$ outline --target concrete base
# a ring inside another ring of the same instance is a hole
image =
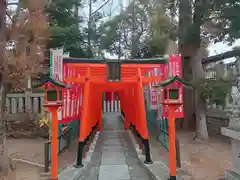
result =
[[[237,174],[231,170],[226,170],[225,173],[225,180],[240,180],[240,175]]]
[[[222,134],[226,136],[231,138],[232,154],[232,163],[233,165],[232,170],[226,170],[225,173],[225,179],[228,180],[240,180],[240,151],[239,153],[240,145],[240,130],[237,130],[229,128],[222,128],[221,130]]]

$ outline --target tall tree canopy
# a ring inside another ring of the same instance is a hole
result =
[[[128,57],[132,55],[129,54],[135,54],[132,56],[138,57],[147,57],[157,55],[161,55],[165,53],[169,40],[175,38],[174,35],[176,26],[176,22],[170,20],[170,19],[165,13],[164,8],[162,2],[158,1],[144,1],[136,0],[134,6],[132,3],[117,16],[110,20],[100,26],[99,31],[101,32],[100,43],[101,49],[106,51],[112,54],[120,54],[120,56]],[[131,52],[134,51],[134,53]]]
[[[214,42],[225,41],[231,43],[235,40],[240,37],[240,15],[240,1],[238,0],[174,0],[135,0],[135,7],[133,11],[133,4],[130,4],[122,13],[111,20],[105,23],[99,28],[100,35],[100,45],[101,49],[114,54],[119,54],[126,57],[132,56],[143,57],[149,57],[165,53],[170,40],[178,40],[178,53],[183,55],[183,76],[186,81],[193,82],[202,82],[201,87],[208,85],[206,90],[198,87],[193,91],[185,90],[185,94],[193,94],[193,96],[184,96],[185,106],[185,125],[191,124],[193,115],[196,114],[197,124],[197,136],[202,139],[208,139],[206,123],[206,109],[205,102],[206,98],[211,98],[215,103],[225,102],[214,97],[219,96],[218,89],[224,85],[229,86],[229,83],[217,82],[211,87],[214,83],[204,81],[205,76],[203,68],[201,63],[201,59],[207,57],[206,49],[210,42]],[[221,92],[223,100],[227,91]],[[216,91],[209,91],[206,97],[206,91],[213,88]]]
[[[237,22],[240,20],[238,15],[240,6],[239,1],[227,0],[214,0],[210,1],[204,0],[166,0],[166,8],[171,12],[172,16],[178,16],[179,22],[178,33],[179,31],[179,53],[181,53],[183,57],[183,71],[184,79],[188,81],[201,81],[204,77],[204,72],[202,67],[201,60],[204,56],[203,49],[206,48],[209,42],[225,41],[232,43],[237,38],[239,38],[239,26]],[[201,94],[198,89],[194,93],[194,99],[188,98],[191,96],[185,96],[185,118],[186,122],[192,122],[192,114],[196,113],[197,127],[197,136],[202,139],[206,139],[208,138],[206,122],[206,108],[204,99],[200,96]],[[215,91],[211,91],[211,93],[218,93]],[[184,92],[188,94],[191,92]],[[213,98],[215,95],[211,95]]]
[[[50,5],[46,10],[49,20],[50,31],[51,35],[51,39],[48,44],[48,48],[54,48],[63,47],[65,51],[69,52],[71,57],[87,57],[86,44],[84,40],[84,38],[83,27],[79,26],[82,21],[80,16],[74,11],[74,7],[79,6],[81,5],[81,1],[77,0],[52,0]]]

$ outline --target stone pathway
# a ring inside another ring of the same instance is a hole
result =
[[[104,131],[100,133],[100,135],[96,147],[92,156],[92,160],[78,177],[77,180],[108,180],[106,179],[115,180],[152,180],[154,179],[146,168],[142,164],[139,159],[133,145],[130,140],[128,132],[124,130],[122,121],[117,118],[119,117],[115,114],[108,114],[104,121]]]

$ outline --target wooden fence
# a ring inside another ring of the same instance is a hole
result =
[[[26,93],[12,93],[7,95],[6,104],[6,106],[8,114],[13,114],[29,112],[40,114],[41,112],[44,99],[44,93],[34,93],[28,92]]]
[[[120,112],[121,110],[120,105],[120,101],[118,100],[112,101],[108,101],[104,100],[103,102],[103,106],[102,109],[103,107],[103,111],[104,113],[113,112]]]
[[[44,99],[44,93],[34,93],[28,92],[26,93],[12,93],[7,95],[6,104],[6,106],[8,114],[15,114],[28,112],[37,113],[37,114],[41,113],[43,103]],[[120,112],[120,101],[103,101],[103,112]]]

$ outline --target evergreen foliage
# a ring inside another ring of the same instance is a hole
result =
[[[80,23],[82,22],[81,17],[76,16],[76,14],[74,11],[74,7],[81,4],[82,3],[77,0],[52,0],[50,6],[46,8],[46,12],[48,16],[49,20],[49,26],[51,33],[51,39],[48,44],[48,48],[58,48],[63,47],[65,51],[70,53],[70,56],[75,57],[87,57],[86,47],[84,43],[84,35],[81,31],[82,27],[81,29]]]
[[[214,104],[218,105],[225,106],[226,102],[226,99],[231,91],[232,85],[233,85],[232,80],[230,77],[225,78],[219,77],[215,79],[213,79],[207,80],[203,79],[196,81],[192,83],[195,89],[197,89],[200,94],[200,97],[205,101],[209,101],[210,104]]]
[[[121,56],[129,57],[131,53],[133,46],[135,49],[135,57],[146,57],[144,58],[152,57],[158,55],[163,55],[166,51],[168,44],[168,40],[173,39],[171,40],[176,40],[176,22],[170,19],[170,17],[165,14],[165,11],[163,6],[163,2],[157,1],[147,1],[135,0],[135,21],[133,21],[132,13],[133,9],[133,4],[130,3],[126,9],[122,13],[110,20],[100,26],[99,31],[101,32],[100,43],[101,50],[104,50],[112,54],[119,54],[119,52]]]

